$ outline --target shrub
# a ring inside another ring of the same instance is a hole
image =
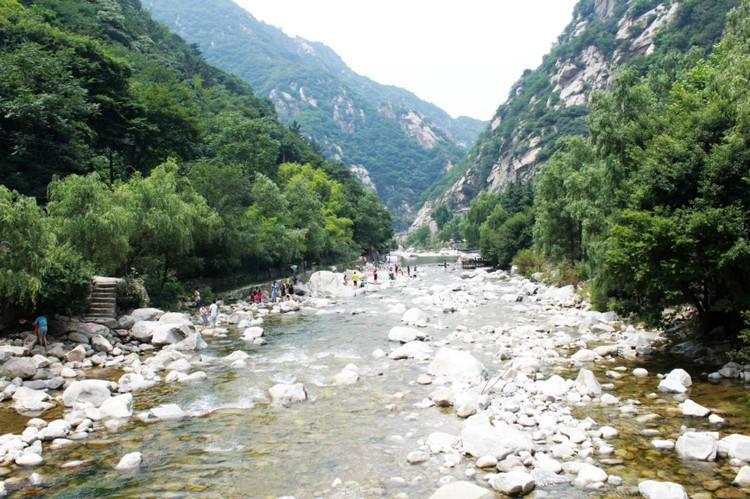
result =
[[[545,260],[543,256],[530,249],[524,249],[517,253],[513,260],[513,264],[517,269],[520,274],[528,278],[530,278],[535,273],[544,271],[545,267]]]
[[[64,312],[71,316],[84,313],[88,306],[88,301],[91,289],[91,278],[93,274],[91,265],[68,245],[56,245],[51,247],[47,256],[46,267],[44,271],[38,306],[38,310]]]
[[[144,306],[148,303],[149,299],[144,286],[142,280],[133,276],[129,276],[116,284],[116,300],[118,310],[127,310],[137,308]]]

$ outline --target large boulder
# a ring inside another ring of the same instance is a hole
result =
[[[491,499],[495,498],[495,493],[487,489],[481,487],[471,482],[465,481],[455,481],[442,486],[430,496],[430,499]]]
[[[715,461],[718,449],[719,432],[686,432],[679,437],[676,443],[675,448],[678,455],[682,459],[706,461]]]
[[[186,416],[185,412],[176,404],[163,404],[149,410],[148,414],[150,418],[154,418],[160,420],[177,420],[185,418]]]
[[[394,342],[408,343],[416,340],[424,338],[424,334],[421,333],[416,329],[409,327],[396,326],[391,329],[388,334],[388,340]]]
[[[175,312],[167,312],[162,315],[158,320],[158,322],[169,324],[184,325],[190,326],[192,323],[190,316],[188,314]]]
[[[54,405],[48,402],[50,397],[45,391],[39,390],[34,390],[23,386],[17,388],[13,395],[14,407],[18,413],[29,415],[34,415],[42,412],[52,407]]]
[[[196,332],[191,334],[180,342],[176,343],[172,346],[175,350],[182,351],[197,351],[206,349],[208,346],[200,333]]]
[[[308,285],[311,293],[313,297],[335,297],[350,296],[354,294],[354,288],[349,286],[344,286],[344,274],[327,271],[318,271],[311,275]]]
[[[130,334],[134,338],[143,342],[150,342],[155,345],[165,345],[178,343],[186,338],[194,332],[193,326],[178,324],[164,323],[156,321],[139,321],[133,327]]]
[[[639,483],[638,488],[641,495],[646,499],[688,499],[688,495],[683,487],[677,483],[669,482],[663,482],[650,480]]]
[[[580,369],[579,373],[576,379],[576,389],[581,395],[598,396],[602,394],[602,388],[592,371],[585,369]]]
[[[155,321],[159,319],[163,314],[164,316],[164,311],[154,308],[140,308],[132,311],[130,315],[135,322],[144,321]]]
[[[12,379],[17,377],[26,380],[31,379],[36,373],[37,367],[32,358],[24,357],[10,357],[0,368],[0,375]]]
[[[242,339],[248,341],[253,341],[258,338],[262,337],[264,335],[264,331],[262,327],[255,326],[251,327],[248,327],[243,331],[243,335]]]
[[[470,354],[466,352],[444,347],[439,350],[430,364],[427,373],[437,376],[443,377],[453,382],[472,384],[476,384],[485,379],[486,371],[482,363]]]
[[[281,383],[273,386],[269,389],[269,394],[273,402],[286,406],[307,400],[308,396],[304,386],[302,383],[297,383],[291,384]]]
[[[674,369],[663,379],[659,382],[658,389],[661,391],[669,393],[685,393],[692,384],[691,376],[685,371],[681,369]]]
[[[505,423],[499,423],[493,426],[488,422],[473,422],[468,420],[461,433],[462,446],[464,453],[477,457],[492,456],[501,459],[511,453],[518,452],[523,450],[528,451],[532,450],[532,440],[528,434]]]
[[[537,382],[536,384],[539,391],[541,393],[546,397],[552,399],[561,399],[569,390],[569,386],[567,381],[558,375],[554,375],[546,380]]]
[[[89,405],[98,408],[111,396],[109,388],[109,382],[105,380],[99,380],[94,379],[90,380],[75,381],[70,384],[63,393],[62,398],[63,402],[66,407],[73,407],[78,404]]]
[[[705,417],[710,414],[711,410],[698,404],[692,400],[688,399],[681,403],[679,407],[681,411],[684,416],[693,417]]]
[[[87,353],[86,348],[82,345],[78,345],[66,354],[65,359],[69,362],[82,362],[86,357]]]
[[[153,386],[155,383],[154,381],[146,380],[143,374],[131,372],[132,373],[127,373],[121,376],[118,381],[118,391],[121,393],[128,393],[133,392]]]

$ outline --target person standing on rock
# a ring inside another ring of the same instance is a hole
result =
[[[276,303],[277,293],[277,285],[276,281],[273,281],[271,287],[271,303]]]
[[[359,280],[359,276],[356,270],[355,270],[352,276],[352,280],[354,288],[357,289]]]
[[[196,311],[199,310],[202,304],[200,293],[198,288],[194,288],[193,297]]]
[[[34,329],[37,336],[39,345],[46,347],[48,344],[47,340],[48,322],[46,315],[39,315],[34,322]]]
[[[218,306],[216,302],[216,300],[214,300],[210,306],[209,311],[210,309],[210,323],[212,328],[215,328],[217,324],[218,314]]]
[[[201,321],[204,327],[209,325],[208,318],[208,311],[205,306],[201,305],[199,312]]]
[[[378,278],[378,269],[376,264],[373,269],[373,276],[374,282],[377,282]]]

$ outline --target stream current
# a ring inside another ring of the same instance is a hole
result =
[[[400,302],[410,307],[414,289],[460,284],[461,271],[447,272],[434,261],[419,261],[419,277],[380,291],[373,287],[353,298],[341,299],[324,309],[277,316],[263,324],[268,345],[252,347],[234,329],[227,338],[205,338],[210,347],[202,354],[219,358],[239,349],[251,354],[246,369],[236,370],[220,364],[201,366],[209,378],[197,384],[161,385],[135,394],[136,412],[164,403],[175,403],[195,416],[178,421],[144,424],[135,420],[115,432],[98,431],[78,446],[45,452],[45,464],[35,470],[45,478],[45,487],[35,493],[62,498],[107,497],[268,497],[293,496],[299,499],[315,497],[429,497],[445,480],[466,480],[465,470],[473,464],[472,457],[451,468],[439,454],[419,466],[406,463],[407,453],[418,449],[428,435],[436,431],[459,435],[463,423],[452,410],[414,407],[436,388],[414,382],[426,369],[428,361],[376,359],[372,354],[377,348],[389,352],[388,329],[400,324],[401,314],[387,313],[388,307]],[[623,487],[594,492],[580,491],[569,485],[539,487],[528,497],[622,497],[640,480],[651,478],[680,482],[690,493],[707,491],[704,482],[713,480],[728,487],[736,471],[720,463],[683,463],[671,452],[654,451],[639,433],[644,427],[659,429],[668,438],[675,438],[685,420],[670,413],[676,404],[669,396],[651,403],[645,395],[656,390],[656,373],[671,370],[659,357],[637,364],[649,369],[649,378],[635,382],[628,376],[614,382],[617,397],[640,399],[644,405],[639,413],[656,412],[665,417],[642,425],[630,415],[621,416],[615,407],[584,406],[572,408],[578,417],[592,416],[599,425],[609,424],[619,429],[620,436],[610,441],[622,463],[604,467],[608,473],[624,477]],[[472,330],[488,325],[507,327],[540,323],[556,312],[531,302],[520,305],[496,299],[469,310],[433,315],[427,331],[434,341],[446,337],[460,325]],[[694,370],[693,400],[718,410],[733,433],[748,433],[750,425],[745,387],[733,382],[717,386],[699,381]],[[311,400],[285,408],[268,403],[267,389],[273,384],[303,382]],[[491,347],[462,345],[485,364],[490,376],[499,372],[505,363]],[[123,474],[113,470],[121,455],[136,451],[143,452],[143,463],[139,471]],[[361,372],[358,383],[336,387],[330,380],[348,364],[355,364]],[[574,378],[578,370],[544,365],[542,372],[545,378],[554,373]],[[616,366],[636,367],[619,359],[593,370],[603,384],[605,370]],[[63,469],[59,465],[72,460],[86,461],[81,467]],[[707,424],[691,422],[691,427],[712,430]],[[497,281],[497,295],[509,284]]]

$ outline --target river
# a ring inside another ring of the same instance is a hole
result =
[[[376,349],[387,351],[395,345],[387,340],[388,329],[400,324],[401,314],[387,313],[388,307],[401,302],[408,307],[413,296],[445,286],[457,289],[465,283],[460,271],[450,272],[430,261],[419,261],[419,279],[403,279],[403,286],[359,294],[320,310],[312,309],[267,320],[264,325],[267,345],[250,347],[233,328],[228,338],[206,338],[210,348],[200,354],[216,358],[241,349],[250,354],[247,369],[233,369],[210,361],[199,366],[209,377],[201,383],[162,385],[136,393],[136,411],[164,403],[175,403],[194,416],[180,421],[144,424],[134,420],[113,433],[97,432],[78,446],[45,452],[45,464],[35,470],[45,478],[45,487],[23,491],[63,498],[103,497],[270,497],[293,496],[297,498],[428,497],[442,484],[475,474],[472,457],[456,463],[450,455],[436,454],[420,465],[407,464],[406,455],[422,446],[432,431],[459,435],[464,422],[450,409],[415,407],[436,388],[415,383],[430,361],[394,360],[372,356]],[[640,480],[651,478],[680,482],[691,494],[699,492],[718,498],[708,489],[743,492],[729,486],[737,471],[724,460],[716,463],[681,462],[672,451],[655,451],[640,432],[645,428],[657,429],[662,438],[675,438],[684,424],[700,429],[717,430],[703,420],[686,422],[670,396],[646,397],[656,390],[656,372],[668,372],[664,357],[654,356],[637,364],[620,359],[592,367],[601,383],[613,382],[612,393],[623,399],[638,399],[637,414],[657,413],[659,418],[645,423],[635,421],[636,414],[621,414],[618,405],[579,404],[571,409],[578,418],[592,417],[598,425],[608,424],[617,428],[621,435],[608,441],[615,453],[592,459],[609,473],[623,478],[622,485],[611,485],[600,491],[583,491],[566,484],[537,487],[530,497],[621,497],[630,493]],[[472,352],[492,375],[502,370],[508,361],[499,358],[493,342],[458,340],[454,331],[462,325],[469,332],[487,325],[502,327],[544,324],[561,310],[533,302],[521,304],[496,298],[509,290],[503,281],[491,282],[486,302],[451,313],[435,312],[426,330],[435,346],[448,341]],[[694,383],[690,398],[719,412],[728,421],[721,433],[750,433],[746,389],[735,381],[713,386],[700,380],[700,372],[692,369]],[[269,403],[267,389],[279,382],[303,382],[311,400],[286,408]],[[144,454],[140,470],[123,474],[112,469],[122,455],[136,450]],[[356,365],[361,376],[357,384],[334,386],[330,380],[348,364]],[[556,373],[575,380],[577,370],[566,363],[542,366],[542,378]],[[638,364],[649,369],[649,377],[635,381],[628,373]],[[623,379],[607,380],[603,372],[622,366]],[[79,467],[63,469],[59,465],[72,460],[86,461]],[[561,328],[575,336],[578,328]]]

